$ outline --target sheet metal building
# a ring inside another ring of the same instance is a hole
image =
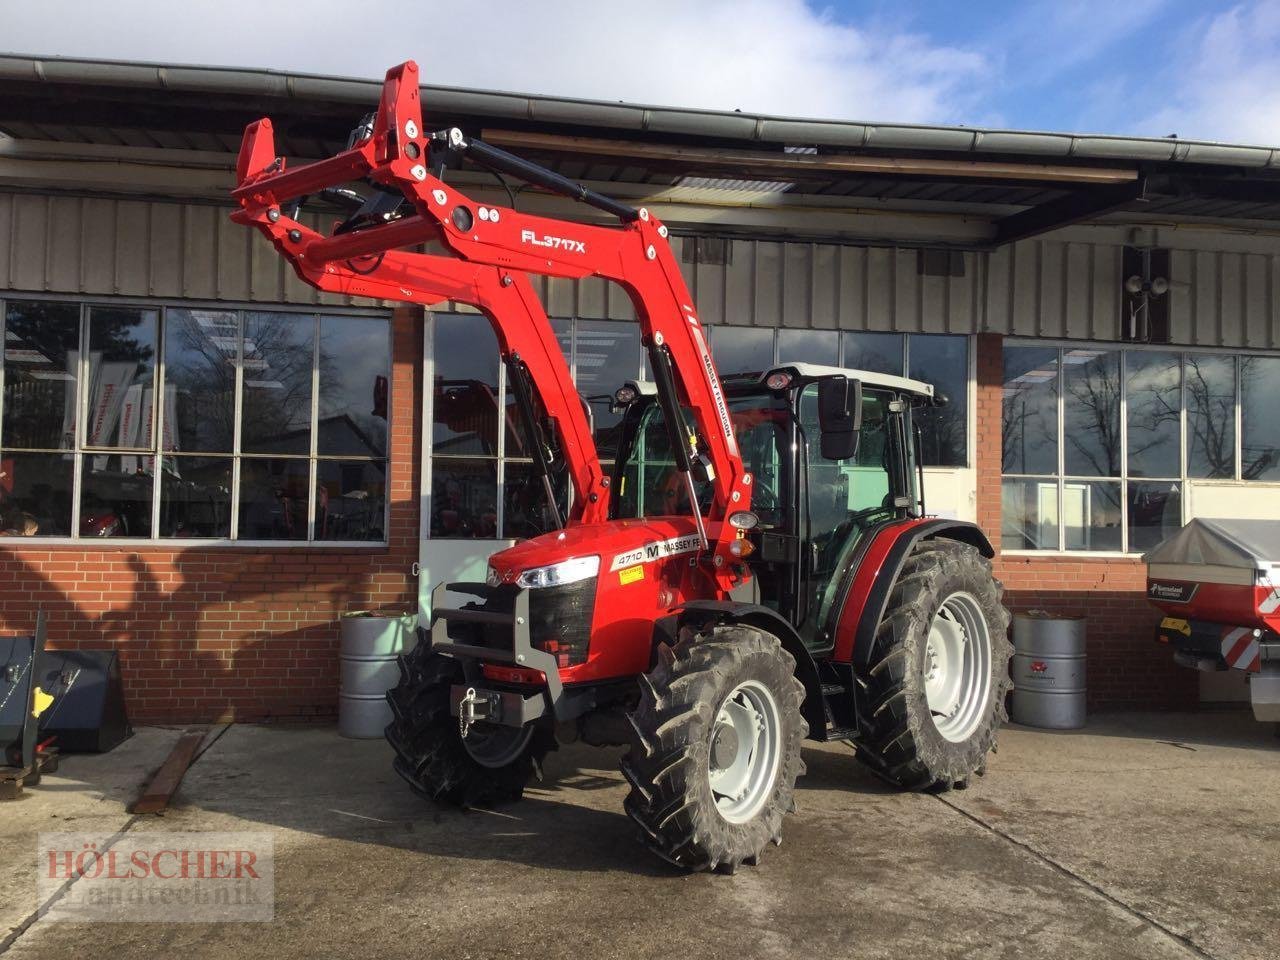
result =
[[[337,618],[348,610],[420,604],[437,580],[478,572],[496,544],[535,530],[524,460],[499,423],[506,396],[491,333],[476,315],[321,297],[298,281],[264,240],[227,220],[235,150],[245,123],[270,114],[287,155],[302,160],[334,153],[378,95],[379,83],[248,70],[0,56],[0,289],[5,343],[0,424],[0,630],[28,631],[38,606],[50,610],[52,644],[118,647],[135,718],[181,720],[327,715],[336,706]],[[998,569],[1014,606],[1088,614],[1090,698],[1094,705],[1171,706],[1239,696],[1240,690],[1177,668],[1153,645],[1139,553],[1194,516],[1280,516],[1280,150],[1185,141],[803,120],[440,88],[423,88],[429,124],[462,128],[656,212],[669,224],[721,369],[757,367],[782,357],[904,372],[936,383],[953,401],[925,426],[930,511],[977,520],[1000,546]],[[638,335],[624,295],[600,281],[539,283],[584,395],[596,399],[642,371]],[[514,193],[519,209],[593,218],[533,189]],[[505,190],[485,171],[453,175],[482,200],[509,203]],[[592,400],[601,446],[608,451],[613,423],[604,405]]]

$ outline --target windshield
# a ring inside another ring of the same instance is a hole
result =
[[[787,461],[781,454],[792,442],[793,419],[785,398],[770,394],[729,398],[729,409],[744,466],[753,476],[752,510],[759,516],[762,527],[780,527],[785,521],[785,512],[779,507],[785,500],[785,488],[791,481],[783,467]],[[676,515],[691,513],[685,478],[677,468],[660,407],[654,403],[646,406],[619,473],[619,485],[613,497],[611,515],[617,519]],[[709,505],[710,484],[701,484],[698,491],[701,509],[705,512]],[[684,411],[688,423],[693,419],[689,411]]]

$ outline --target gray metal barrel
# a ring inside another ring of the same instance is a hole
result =
[[[345,737],[368,739],[382,737],[385,726],[391,721],[391,710],[385,699],[385,693],[399,681],[397,657],[411,650],[415,643],[416,614],[393,611],[380,611],[376,613],[360,612],[342,617],[340,635],[340,682],[338,723],[339,733]]]
[[[1014,652],[1012,664],[1014,687],[1011,716],[1015,722],[1043,728],[1074,729],[1084,726],[1086,715],[1086,620],[1082,617],[1064,617],[1038,611],[1015,614],[1013,626]]]

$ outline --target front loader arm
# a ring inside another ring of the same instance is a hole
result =
[[[451,258],[394,250],[353,254],[338,262],[324,260],[312,251],[323,247],[327,238],[273,207],[246,207],[233,214],[235,221],[256,227],[284,254],[302,281],[329,293],[432,305],[451,300],[475,307],[488,319],[495,332],[504,361],[522,363],[550,415],[556,419],[564,457],[573,481],[574,500],[568,517],[571,521],[590,522],[607,519],[609,480],[600,463],[589,424],[558,341],[526,274]]]
[[[331,185],[365,177],[404,194],[416,210],[416,216],[311,242],[295,254],[314,268],[429,241],[438,241],[462,259],[503,269],[567,278],[602,277],[623,286],[634,305],[651,359],[667,360],[678,397],[668,398],[691,409],[709,461],[703,472],[713,491],[712,520],[725,521],[731,512],[750,509],[751,477],[743,467],[721,385],[690,296],[667,239],[667,229],[655,217],[588,191],[548,170],[513,157],[451,129],[430,135],[423,129],[417,66],[412,60],[388,71],[371,136],[333,158],[290,171],[275,153],[269,121],[260,121],[247,129],[238,164],[240,184],[233,193],[243,208],[238,217],[268,216],[286,201]],[[618,227],[604,227],[529,215],[507,207],[479,204],[431,173],[430,149],[468,155],[479,162],[611,212],[622,222]],[[730,549],[738,534],[727,522],[712,527],[714,565],[723,585],[728,583],[728,570],[741,567]],[[690,460],[705,462],[695,437],[673,439],[686,445]],[[286,233],[286,256],[295,248]]]

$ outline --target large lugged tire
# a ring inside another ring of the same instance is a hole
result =
[[[420,642],[412,652],[399,658],[401,676],[398,685],[386,694],[394,716],[384,732],[396,755],[392,768],[419,794],[431,800],[466,807],[491,805],[520,799],[526,782],[537,772],[552,740],[544,731],[530,727],[521,731],[483,723],[472,726],[468,739],[476,738],[474,743],[463,743],[457,719],[450,715],[450,686],[463,680],[461,668],[455,659],[431,651],[428,642]]]
[[[858,751],[871,766],[905,789],[963,789],[973,774],[983,772],[1001,720],[1007,718],[1003,701],[1011,685],[1008,667],[1012,651],[1007,635],[1009,616],[1001,601],[1003,587],[992,575],[991,564],[973,546],[947,540],[920,541],[904,563],[877,631],[871,665],[863,677],[868,689],[872,734]]]
[[[742,863],[755,864],[768,842],[780,843],[782,819],[794,806],[794,783],[803,770],[800,745],[808,730],[800,711],[804,688],[794,676],[795,661],[774,636],[746,625],[722,625],[701,633],[684,627],[674,648],[663,645],[657,666],[641,678],[639,703],[630,717],[634,737],[620,767],[631,787],[624,810],[640,826],[644,843],[666,861],[686,869],[732,872]]]

